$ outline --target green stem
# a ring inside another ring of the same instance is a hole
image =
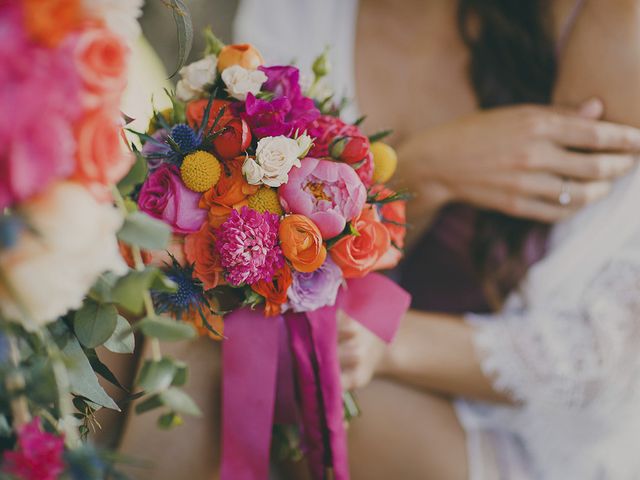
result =
[[[6,386],[8,391],[12,394],[19,391],[22,392],[26,385],[25,378],[19,370],[20,360],[20,355],[16,339],[12,334],[8,334],[7,339],[9,347],[9,353],[10,361],[14,369],[6,378]],[[28,406],[27,400],[23,393],[18,394],[20,395],[12,396],[10,404],[13,420],[13,425],[16,432],[22,426],[30,422],[31,418]]]

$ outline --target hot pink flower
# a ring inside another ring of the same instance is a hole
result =
[[[63,458],[64,444],[64,438],[42,431],[40,423],[40,418],[36,418],[21,428],[18,434],[18,450],[4,452],[2,471],[23,480],[56,480],[64,470]]]
[[[215,233],[217,239],[215,247],[220,255],[221,263],[226,272],[226,279],[229,284],[236,286],[247,284],[251,285],[261,280],[270,281],[276,271],[284,265],[284,257],[278,242],[279,216],[268,212],[261,213],[244,206],[241,211],[233,210],[228,218]]]
[[[304,215],[311,219],[318,227],[324,239],[328,239],[334,237],[342,232],[347,222],[356,217],[363,209],[366,199],[366,188],[352,167],[346,164],[327,160],[321,160],[313,158],[305,158],[301,163],[301,167],[294,167],[289,173],[289,182],[279,188],[279,194],[286,211]]]
[[[308,125],[307,133],[314,139],[314,143],[309,153],[309,156],[316,157],[326,157],[330,156],[329,148],[334,139],[338,137],[353,137],[366,139],[357,126],[348,124],[337,117],[327,115],[323,115],[318,118]],[[364,155],[355,161],[357,162],[365,156]],[[367,145],[368,150],[368,140]]]

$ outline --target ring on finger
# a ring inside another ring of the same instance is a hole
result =
[[[572,201],[572,196],[570,190],[570,181],[566,179],[562,179],[562,181],[559,195],[558,196],[558,202],[561,206],[566,207],[570,205]]]

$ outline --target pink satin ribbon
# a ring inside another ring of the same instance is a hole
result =
[[[313,479],[324,480],[328,468],[332,470],[335,480],[348,480],[347,440],[343,422],[342,394],[337,349],[337,334],[336,311],[340,308],[388,343],[392,340],[404,314],[409,309],[410,297],[406,292],[390,280],[380,274],[370,274],[364,278],[348,280],[346,288],[341,289],[335,305],[304,314],[288,314],[283,317],[266,318],[259,312],[245,309],[232,313],[225,322],[226,339],[223,345],[223,370],[222,455],[221,480],[268,480],[269,454],[277,386],[278,405],[276,411],[279,420],[296,418],[290,358],[293,353],[297,398],[299,402],[300,418],[307,457]],[[290,353],[285,349],[287,337],[290,345]]]

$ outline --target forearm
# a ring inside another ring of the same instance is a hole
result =
[[[406,316],[396,338],[388,350],[380,366],[379,373],[416,386],[436,391],[448,395],[457,395],[498,402],[509,402],[505,395],[495,391],[490,380],[483,373],[472,341],[473,329],[459,317],[421,312],[412,310]]]

